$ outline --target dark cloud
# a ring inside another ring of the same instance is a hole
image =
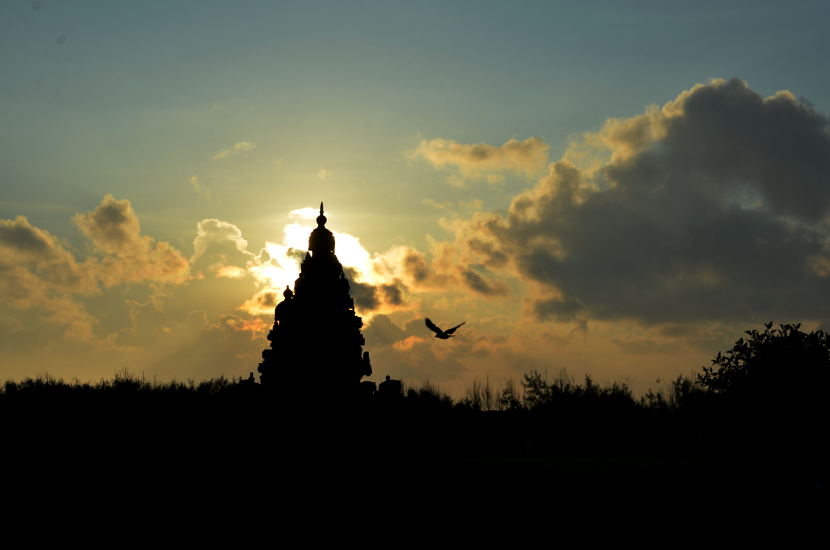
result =
[[[422,253],[412,249],[409,249],[403,259],[404,272],[416,282],[424,282],[429,278],[430,272],[428,264]]]
[[[506,295],[508,291],[507,286],[499,281],[488,281],[477,272],[471,268],[463,268],[459,271],[466,286],[475,291],[486,296],[501,296]]]
[[[83,214],[77,214],[74,219],[79,228],[93,243],[101,252],[117,254],[129,254],[133,248],[140,248],[143,244],[140,235],[140,224],[128,200],[118,200],[108,194],[93,211]]]
[[[46,232],[36,227],[32,226],[24,216],[19,216],[14,220],[0,219],[0,247],[31,256],[51,256],[56,247],[55,239]]]
[[[508,262],[508,256],[502,251],[496,248],[494,244],[490,242],[483,241],[477,238],[472,238],[467,241],[467,246],[474,252],[485,258],[485,265],[495,268],[503,267]]]
[[[260,306],[273,309],[276,305],[277,301],[277,296],[276,292],[269,292],[271,291],[258,294],[257,301]]]
[[[378,299],[376,287],[369,284],[361,283],[350,279],[350,292],[355,304],[357,308],[363,311],[375,311],[380,305],[380,300]]]
[[[397,306],[405,306],[405,293],[408,289],[400,280],[396,279],[391,283],[387,284],[375,285],[361,282],[356,280],[359,275],[356,269],[344,266],[344,272],[349,282],[350,292],[357,309],[365,313],[370,312],[377,312],[383,309],[389,308],[393,309]]]
[[[389,304],[399,306],[404,304],[404,290],[405,288],[400,281],[396,280],[393,284],[380,285],[378,288],[378,292],[382,295],[383,301]]]
[[[14,220],[0,219],[0,275],[14,295],[23,295],[25,288],[32,289],[39,286],[43,291],[47,287],[54,290],[92,294],[97,290],[95,279],[97,266],[93,264],[79,264],[71,253],[64,248],[55,237],[46,231],[34,226],[23,216],[19,216]]]
[[[366,344],[367,348],[387,347],[403,339],[409,334],[405,330],[397,326],[387,315],[379,314],[374,317],[368,327],[364,328],[363,333],[366,340]]]
[[[261,289],[237,308],[251,315],[273,315],[274,309],[279,299],[277,291],[269,289]]]
[[[579,315],[605,319],[632,318],[649,323],[719,319],[826,319],[825,297],[830,296],[830,126],[827,118],[786,91],[765,99],[739,80],[696,86],[663,107],[627,120],[612,120],[588,140],[610,150],[611,158],[593,169],[580,169],[567,159],[551,164],[549,175],[533,188],[515,198],[507,216],[471,221],[488,246],[471,242],[470,249],[492,263],[492,250],[509,251],[516,269],[551,296],[537,300],[533,310],[542,318],[568,319]]]

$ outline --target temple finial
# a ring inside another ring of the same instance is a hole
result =
[[[324,226],[327,220],[328,219],[324,216],[323,203],[324,202],[321,202],[320,207],[320,213],[318,217],[316,219],[318,226],[320,227]]]

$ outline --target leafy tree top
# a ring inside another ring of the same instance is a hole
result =
[[[697,376],[699,383],[715,393],[741,402],[764,401],[765,406],[769,406],[771,399],[784,403],[816,404],[826,390],[830,375],[830,334],[820,329],[807,333],[800,330],[801,324],[782,324],[776,329],[771,322],[764,324],[764,331],[754,330],[745,331],[747,336],[739,339],[730,350],[724,353],[719,352],[712,362],[712,367],[703,367],[703,373]]]

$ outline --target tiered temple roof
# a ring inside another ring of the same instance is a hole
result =
[[[292,290],[288,286],[283,293],[284,300],[275,307],[275,322],[267,337],[271,344],[262,354],[263,359],[258,368],[262,384],[287,397],[312,395],[341,396],[358,395],[361,377],[372,375],[368,352],[361,351],[365,342],[361,332],[362,320],[355,312],[349,284],[342,267],[335,254],[335,237],[325,226],[326,220],[321,203],[317,226],[310,234],[308,250]]]

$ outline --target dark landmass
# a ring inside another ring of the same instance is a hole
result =
[[[635,397],[625,384],[598,385],[589,378],[576,382],[563,373],[551,381],[532,371],[520,382],[496,390],[484,382],[474,385],[463,399],[454,401],[432,385],[366,393],[360,399],[336,402],[326,392],[323,399],[308,387],[287,401],[255,381],[218,379],[197,383],[156,383],[123,374],[97,384],[71,383],[45,378],[6,382],[0,394],[0,423],[5,471],[14,479],[83,479],[90,483],[176,487],[203,484],[304,492],[343,483],[355,490],[396,493],[445,487],[464,498],[479,494],[521,500],[541,492],[560,495],[703,495],[780,491],[822,495],[828,481],[828,335],[821,331],[805,333],[796,324],[750,332],[695,379],[678,377],[667,391]]]

